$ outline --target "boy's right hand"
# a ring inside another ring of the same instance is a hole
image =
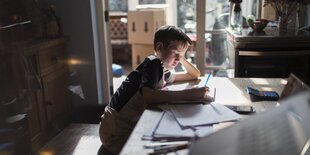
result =
[[[210,88],[208,87],[200,87],[202,88],[197,88],[197,95],[198,95],[200,96],[196,99],[201,99],[205,101],[214,101],[214,97],[210,96]]]
[[[191,93],[195,99],[205,99],[205,95],[206,97],[209,93],[210,92],[209,87],[201,87],[197,88],[194,88],[192,89],[192,93]]]

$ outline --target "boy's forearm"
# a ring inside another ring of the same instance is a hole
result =
[[[198,79],[198,78],[201,74],[199,70],[192,64],[189,62],[184,58],[183,57],[180,61],[180,62],[184,67],[186,71],[182,73],[178,73],[174,74],[176,75],[175,77],[175,81],[182,81]]]
[[[196,68],[193,64],[189,62],[183,57],[180,62],[184,67],[186,69],[187,73],[196,78],[198,78],[201,74],[198,68]]]
[[[194,100],[198,98],[200,98],[203,96],[198,96],[198,94],[192,93],[192,92],[189,88],[188,90],[174,91],[158,90],[154,90],[149,88],[143,88],[143,93],[144,101],[148,104],[161,104],[174,101],[175,101]]]

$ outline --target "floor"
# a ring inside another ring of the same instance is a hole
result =
[[[113,154],[111,153],[103,147],[102,146],[99,137],[99,124],[87,124],[73,123],[68,126],[59,134],[50,141],[43,147],[37,153],[41,155],[66,154],[83,155],[87,154],[98,155],[109,155]]]

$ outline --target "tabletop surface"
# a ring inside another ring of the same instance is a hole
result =
[[[216,88],[215,102],[227,105],[253,105],[258,113],[272,107],[276,106],[277,102],[271,101],[252,102],[244,89],[248,86],[261,90],[271,90],[281,93],[286,83],[286,79],[274,78],[225,78],[215,77],[210,79],[208,83],[211,89]],[[161,112],[157,110],[146,109],[142,115],[124,147],[121,152],[121,155],[142,154],[148,154],[151,150],[144,149],[143,145],[152,141],[147,141],[141,140],[142,135],[145,133],[154,122],[155,118],[160,117]],[[223,128],[226,126],[233,124],[234,123],[221,123],[213,127],[215,131]],[[177,154],[187,154],[188,150],[180,150]],[[203,82],[206,77],[202,77],[201,82]]]

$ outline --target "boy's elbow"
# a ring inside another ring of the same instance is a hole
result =
[[[201,75],[200,71],[198,69],[196,72],[192,72],[192,73],[188,75],[192,77],[192,79],[198,79]]]
[[[192,76],[196,79],[197,79],[201,76],[201,72],[199,71],[194,75]]]
[[[162,94],[160,93],[156,90],[152,89],[148,87],[143,87],[145,88],[142,88],[143,95],[143,99],[145,104],[151,104],[155,105],[157,104],[161,104],[166,100],[168,99],[163,96],[159,94]]]
[[[193,78],[194,79],[196,79],[201,76],[201,74],[200,69],[199,71],[196,67],[195,69],[188,71],[187,70],[187,74]]]
[[[196,78],[200,77],[201,75],[200,69],[199,71],[198,68],[193,76]]]
[[[146,104],[150,103],[152,100],[152,96],[153,90],[152,89],[147,87],[143,87],[142,90],[143,95],[143,99]]]

